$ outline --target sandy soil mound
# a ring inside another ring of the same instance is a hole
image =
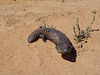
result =
[[[73,38],[74,37],[73,28],[76,24],[76,20],[78,16],[79,18],[79,23],[81,28],[84,29],[91,23],[93,15],[91,11],[96,10],[95,18],[96,16],[95,22],[93,25],[94,30],[95,29],[100,29],[100,0],[65,0],[62,2],[63,0],[55,0],[57,1],[51,0],[37,0],[39,1],[33,0],[0,0],[0,75],[100,75],[100,58],[99,60],[100,54],[100,31],[95,31],[91,33],[91,37],[85,45],[84,41],[83,48],[78,48],[78,43],[77,45]],[[48,40],[45,44],[40,38],[37,42],[31,44],[27,42],[27,39],[30,33],[39,27],[39,26],[44,25],[44,20],[47,25],[54,25],[55,28],[59,30],[66,34],[73,44],[77,52],[77,54],[73,56],[74,55],[69,55],[63,56],[56,51],[55,46],[52,42]]]

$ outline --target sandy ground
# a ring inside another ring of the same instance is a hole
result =
[[[87,25],[89,25],[92,20],[93,14],[91,13],[95,8],[96,12],[95,17],[96,17],[95,22],[93,25],[93,29],[100,29],[100,0],[66,0],[63,2],[60,0],[11,0],[0,0],[0,75],[100,75],[100,31],[95,31],[91,33],[91,37],[86,44],[83,44],[83,48],[78,48],[78,44],[73,40],[74,35],[73,30],[73,26],[75,26],[77,17],[79,17],[79,22],[81,29],[85,29]],[[78,54],[74,55],[69,55],[63,56],[56,51],[55,46],[52,42],[48,41],[45,44],[40,38],[37,42],[30,44],[26,41],[30,33],[39,27],[39,26],[44,25],[44,20],[47,25],[53,25],[59,30],[66,34],[73,44]]]

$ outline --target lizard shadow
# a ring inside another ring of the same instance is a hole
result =
[[[76,62],[77,54],[77,50],[76,52],[75,48],[73,48],[72,52],[68,54],[63,54],[61,55],[63,59],[67,60],[71,62]]]

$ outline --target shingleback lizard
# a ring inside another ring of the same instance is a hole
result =
[[[40,38],[42,38],[45,43],[47,39],[48,40],[49,40],[53,42],[56,46],[57,52],[62,54],[66,54],[71,52],[73,49],[73,45],[72,44],[66,35],[58,30],[57,30],[53,28],[49,28],[40,26],[40,27],[31,33],[28,38],[28,42],[31,43],[35,42],[36,41]]]

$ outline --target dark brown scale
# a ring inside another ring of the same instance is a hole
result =
[[[45,43],[47,39],[48,40],[49,40],[53,42],[56,46],[57,52],[61,53],[62,54],[66,54],[72,51],[73,49],[73,45],[72,44],[66,35],[58,30],[52,28],[48,28],[40,27],[34,31],[29,35],[28,40],[29,43],[32,43],[36,41],[40,38],[42,38]]]

